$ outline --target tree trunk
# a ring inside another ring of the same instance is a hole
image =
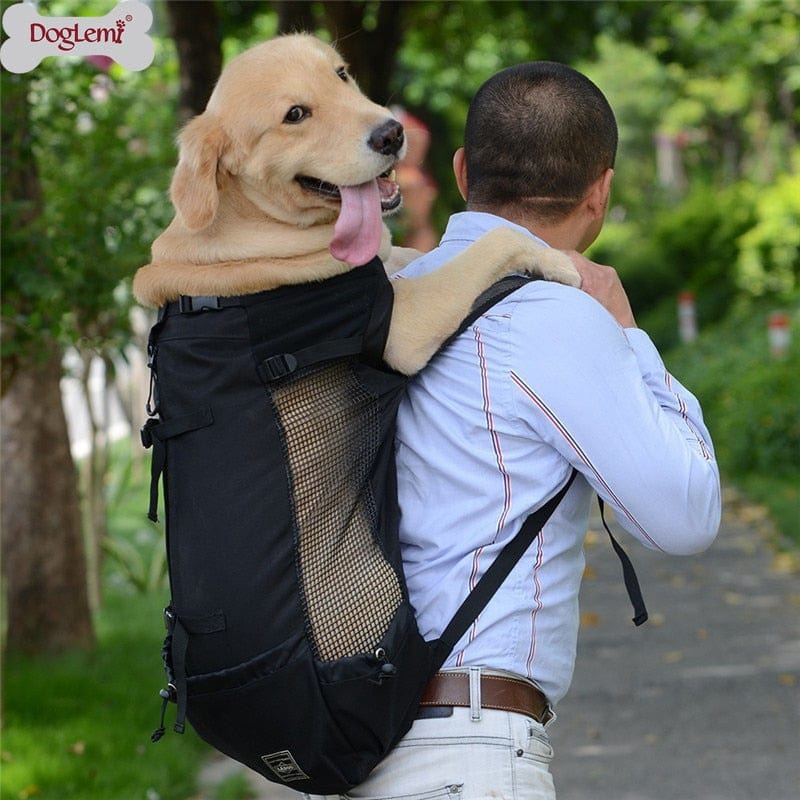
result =
[[[205,0],[168,0],[167,5],[170,33],[175,42],[178,54],[180,77],[179,122],[181,126],[194,116],[203,112],[220,73],[222,64],[221,37],[216,4]]]
[[[387,103],[390,96],[389,82],[394,69],[396,54],[402,39],[402,20],[407,3],[396,0],[385,0],[377,5],[363,0],[344,0],[324,3],[324,18],[320,13],[320,5],[306,0],[280,0],[274,4],[278,12],[278,29],[280,33],[313,32],[320,27],[326,27],[338,49],[348,63],[352,74],[365,94],[378,103]]]
[[[31,149],[27,76],[3,75],[2,133],[2,201],[9,214],[4,220],[2,263],[6,295],[5,303],[14,303],[15,315],[3,315],[3,343],[15,342],[18,346],[11,356],[3,359],[3,394],[0,403],[0,447],[2,504],[0,546],[6,593],[7,641],[8,650],[38,653],[90,646],[94,641],[88,600],[78,485],[61,398],[61,349],[45,330],[27,338],[21,323],[34,308],[23,281],[13,279],[24,273],[29,281],[34,274],[45,274],[46,252],[38,223],[42,210],[42,198],[36,165]]]
[[[395,65],[396,54],[402,40],[403,30],[402,22],[406,4],[397,0],[385,0],[377,5],[374,21],[369,20],[369,26],[365,26],[368,2],[327,2],[325,6],[328,28],[339,50],[350,65],[350,70],[364,93],[371,99],[380,104],[388,103],[391,95],[390,81]]]
[[[60,382],[62,372],[60,348],[53,346],[47,358],[30,361],[20,368],[2,400],[2,434],[0,438],[2,457],[2,531],[3,569],[7,594],[7,650],[36,654],[90,647],[93,642],[76,471],[71,456],[65,417],[61,401]]]
[[[282,34],[299,32],[306,33],[314,33],[317,26],[317,21],[314,14],[313,3],[308,0],[276,0],[273,4],[278,13],[278,32]]]

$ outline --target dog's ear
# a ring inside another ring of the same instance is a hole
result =
[[[217,118],[207,112],[192,119],[183,129],[178,137],[179,151],[179,161],[172,179],[170,194],[173,204],[186,226],[191,230],[199,230],[211,224],[216,216],[219,199],[218,175],[220,158],[228,146],[228,138]]]

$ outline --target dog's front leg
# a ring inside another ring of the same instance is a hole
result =
[[[408,376],[420,370],[467,316],[477,298],[496,281],[508,274],[523,272],[576,287],[580,285],[580,277],[570,258],[560,251],[542,246],[532,238],[510,228],[500,227],[489,232],[456,257],[429,274],[416,278],[400,278],[393,281],[394,307],[384,358],[389,365]]]

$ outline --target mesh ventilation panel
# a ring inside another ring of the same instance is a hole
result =
[[[395,570],[386,560],[374,538],[376,516],[369,475],[380,441],[378,401],[363,389],[348,362],[340,362],[316,370],[272,388],[271,393],[282,427],[289,468],[297,537],[296,545],[308,624],[316,654],[321,660],[332,660],[372,651],[380,641],[403,597]]]

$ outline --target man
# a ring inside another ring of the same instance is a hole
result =
[[[550,521],[445,663],[446,678],[437,677],[427,691],[427,704],[405,738],[351,798],[404,797],[523,800],[555,797],[549,766],[552,752],[545,728],[572,678],[578,628],[578,592],[584,566],[582,546],[594,492],[613,508],[621,525],[647,546],[673,554],[692,554],[707,548],[716,536],[720,515],[719,475],[697,400],[667,372],[649,337],[637,327],[625,292],[614,270],[574,254],[583,282],[581,290],[536,280],[513,292],[475,322],[414,379],[399,413],[397,455],[403,555],[410,594],[425,639],[437,638],[465,596],[526,518],[560,490],[575,467],[579,473]],[[590,80],[564,65],[537,61],[507,69],[487,81],[474,98],[467,120],[464,148],[454,154],[454,172],[468,211],[453,215],[439,247],[406,267],[403,276],[432,271],[494,226],[516,225],[557,249],[582,252],[600,233],[608,202],[617,142],[616,122],[606,99]]]

